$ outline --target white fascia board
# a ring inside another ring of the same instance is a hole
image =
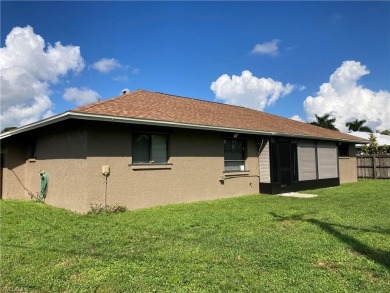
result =
[[[69,118],[69,112],[65,112],[65,113],[50,117],[46,119],[35,122],[18,128],[7,132],[2,134],[0,134],[0,140],[14,135],[28,131],[48,125],[59,122],[65,120]]]

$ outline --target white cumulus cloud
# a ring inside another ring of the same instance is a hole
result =
[[[295,115],[290,118],[290,119],[301,122],[305,122],[305,120],[298,115]]]
[[[63,97],[66,100],[74,103],[78,106],[82,106],[91,103],[95,102],[100,100],[100,95],[96,92],[90,89],[84,88],[80,88],[82,89],[72,87],[66,89],[64,94]]]
[[[120,68],[121,66],[121,65],[117,60],[113,58],[109,59],[105,58],[103,58],[98,61],[92,64],[92,67],[101,73],[108,73],[117,68]]]
[[[260,44],[256,44],[254,48],[252,49],[251,54],[255,54],[266,55],[275,56],[279,55],[279,49],[278,45],[280,42],[281,41],[277,39],[273,39],[273,40],[269,42],[265,42]]]
[[[310,96],[305,99],[304,106],[307,117],[311,121],[315,121],[315,114],[321,115],[329,113],[336,118],[336,127],[342,131],[346,132],[347,130],[345,123],[356,119],[361,120],[365,119],[367,121],[366,125],[373,129],[390,129],[390,91],[382,90],[376,92],[364,87],[358,83],[361,77],[370,73],[367,67],[356,61],[344,61],[340,67],[330,76],[329,82],[322,84],[315,97]]]
[[[51,84],[57,83],[60,77],[66,75],[69,71],[80,72],[84,67],[84,62],[81,56],[79,47],[75,46],[63,46],[60,42],[56,42],[54,46],[50,45],[46,45],[44,39],[39,35],[35,34],[31,25],[23,28],[16,27],[6,36],[5,47],[0,48],[1,92],[1,111],[0,116],[1,128],[8,126],[20,126],[52,115],[53,104],[49,97],[51,93],[50,88]]]
[[[2,129],[8,126],[16,126],[29,124],[41,119],[49,117],[55,115],[52,111],[53,104],[48,96],[44,95],[39,96],[35,96],[33,102],[29,105],[16,104],[16,105],[9,107],[1,114],[1,125]]]
[[[216,96],[216,99],[228,104],[237,105],[259,110],[263,110],[267,106],[269,106],[276,102],[279,98],[292,92],[295,86],[288,83],[284,85],[281,81],[276,81],[270,78],[260,78],[253,76],[251,72],[247,70],[242,72],[241,76],[229,75],[225,74],[219,77],[216,81],[212,82],[210,87]]]

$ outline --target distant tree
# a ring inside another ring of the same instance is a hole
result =
[[[3,133],[16,129],[18,127],[6,127],[0,132]]]
[[[366,120],[360,120],[356,119],[356,120],[349,122],[348,122],[345,124],[348,128],[349,132],[357,132],[355,131],[367,132],[372,133],[373,132],[368,126],[364,126],[364,125],[366,122]]]
[[[374,154],[378,154],[380,150],[380,148],[377,141],[375,134],[371,133],[369,138],[370,142],[371,143],[362,146],[362,153],[365,154],[370,154],[370,155]]]
[[[383,131],[379,133],[385,135],[390,135],[390,129],[386,130]]]
[[[316,118],[317,121],[312,122],[309,124],[314,125],[315,125],[320,127],[329,129],[339,131],[334,125],[336,118],[330,118],[330,114],[326,114],[322,116],[317,116],[319,115],[315,114]]]

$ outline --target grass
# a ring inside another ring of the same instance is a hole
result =
[[[118,214],[79,215],[39,203],[20,201],[1,201],[1,272],[0,289],[19,288],[35,292],[264,292],[390,292],[390,180],[363,180],[353,184],[307,192],[318,194],[316,198],[305,199],[255,195],[223,200],[166,206]]]

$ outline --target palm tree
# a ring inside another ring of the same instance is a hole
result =
[[[366,132],[372,133],[373,131],[367,126],[362,125],[366,123],[366,120],[361,120],[355,119],[354,121],[348,122],[345,124],[347,128],[348,126],[349,132],[353,132],[357,131]]]
[[[312,122],[309,124],[314,125],[315,125],[320,127],[329,129],[339,131],[334,125],[336,118],[330,118],[330,114],[326,114],[322,116],[317,116],[319,115],[315,114],[317,121]]]

